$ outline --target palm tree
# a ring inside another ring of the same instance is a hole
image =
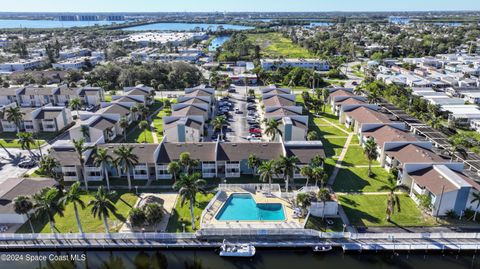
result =
[[[77,97],[78,98],[74,98],[70,100],[69,105],[69,106],[71,109],[76,111],[77,117],[79,116],[79,112],[78,112],[82,105],[82,103],[81,99]]]
[[[85,170],[84,166],[85,164],[85,160],[83,156],[83,153],[92,148],[92,147],[85,146],[85,140],[83,139],[77,140],[73,139],[72,141],[74,145],[75,152],[76,152],[79,159],[81,168],[80,171],[80,177],[84,179],[84,182],[86,190],[88,190],[88,182],[87,178],[84,174],[84,170]]]
[[[145,104],[140,103],[136,105],[138,109],[139,114],[140,113],[142,120],[146,120],[145,121],[148,119],[149,109],[149,108],[144,105]]]
[[[289,183],[291,179],[292,183],[293,185],[294,183],[294,173],[299,170],[299,169],[297,165],[299,161],[298,157],[294,156],[287,157],[285,156],[281,156],[279,162],[278,160],[278,165],[282,172],[285,180],[286,188],[287,193],[289,189]]]
[[[328,176],[323,167],[321,166],[317,166],[312,169],[312,178],[315,179],[315,186],[319,185],[318,184],[318,181],[320,181],[320,186],[323,187],[328,177]]]
[[[81,200],[81,195],[80,182],[75,182],[69,189],[68,191],[64,193],[63,197],[60,198],[60,203],[64,206],[66,206],[71,203],[73,206],[77,223],[77,227],[78,227],[80,233],[83,234],[83,231],[82,226],[80,221],[80,217],[78,211],[78,206],[79,206],[83,209],[85,209],[85,204],[83,200]]]
[[[315,194],[304,192],[300,192],[302,193],[298,193],[296,197],[296,203],[301,206],[300,207],[302,210],[302,214],[305,215],[305,210],[306,212],[307,208],[311,206],[312,202],[315,202],[316,200]]]
[[[313,176],[313,170],[311,166],[305,166],[300,169],[300,174],[306,178],[306,181],[305,186],[308,186],[309,181]]]
[[[92,206],[91,211],[92,215],[96,218],[103,220],[105,229],[108,235],[109,232],[108,218],[110,214],[116,214],[116,208],[114,202],[113,202],[117,195],[116,191],[108,191],[101,185],[98,190],[94,195],[94,199],[89,202],[88,206]]]
[[[125,142],[127,139],[127,130],[129,126],[128,118],[126,117],[122,117],[119,122],[119,124],[123,131],[122,131],[124,139]]]
[[[429,122],[432,128],[436,129],[440,128],[441,124],[441,118],[435,115],[431,115],[430,121]]]
[[[396,185],[395,180],[396,182],[396,178],[394,174],[393,173],[389,176],[388,180],[390,184],[388,185],[383,186],[378,189],[380,191],[387,191],[389,192],[387,202],[386,215],[387,213],[387,221],[391,221],[391,217],[394,213],[395,209],[396,206],[399,213],[401,209],[400,206],[400,201],[398,196],[395,192],[402,190],[407,191],[410,189],[409,188],[403,185]]]
[[[473,193],[472,194],[472,198],[471,202],[472,204],[477,203],[473,219],[473,221],[476,221],[476,218],[478,210],[480,207],[480,192],[475,192]]]
[[[331,200],[331,196],[329,191],[327,188],[324,188],[320,189],[317,195],[317,199],[323,203],[322,218],[326,217],[325,216],[325,212],[326,202]]]
[[[199,161],[191,158],[191,157],[190,153],[186,152],[184,152],[180,154],[178,163],[180,164],[178,165],[185,167],[185,171],[188,175],[189,174],[192,172],[192,168],[196,167],[199,165]]]
[[[280,122],[272,118],[271,120],[266,121],[266,125],[265,134],[268,136],[270,136],[271,140],[274,141],[277,135],[282,135],[282,132],[279,127],[280,126]]]
[[[120,167],[123,172],[127,174],[127,177],[129,190],[131,190],[132,186],[131,182],[130,169],[135,165],[138,163],[138,156],[133,153],[133,152],[134,147],[130,146],[121,145],[121,146],[115,149],[114,153],[117,157],[114,161],[116,165]]]
[[[172,175],[174,180],[175,183],[176,181],[178,176],[181,169],[179,163],[175,161],[173,161],[168,164],[167,169],[168,173]]]
[[[318,140],[318,133],[315,131],[311,131],[309,132],[308,132],[307,136],[307,140],[309,141],[313,141]]]
[[[86,141],[90,141],[90,131],[89,126],[83,125],[80,127],[80,131],[82,135],[82,136],[85,140]]]
[[[326,105],[329,97],[330,96],[330,92],[329,89],[326,88],[322,90],[323,107],[323,112],[325,112]]]
[[[144,143],[147,143],[147,133],[146,131],[148,127],[149,129],[149,124],[146,120],[142,120],[139,124],[139,128],[142,132],[143,134],[144,132]]]
[[[271,194],[271,189],[272,179],[275,174],[276,174],[275,169],[275,160],[269,160],[271,161],[266,161],[261,164],[258,169],[258,170],[260,174],[260,180],[264,182],[268,182],[269,186],[269,191]]]
[[[372,176],[372,172],[371,167],[372,161],[376,160],[378,157],[377,144],[372,136],[366,141],[364,149],[364,153],[368,160],[368,174],[370,178]]]
[[[103,148],[97,148],[93,156],[93,164],[98,167],[101,167],[105,177],[107,185],[107,189],[110,190],[110,185],[109,181],[108,168],[109,165],[113,164],[113,157],[109,155],[107,149]]]
[[[32,156],[31,147],[35,144],[35,140],[33,139],[33,135],[32,133],[24,132],[19,132],[21,133],[17,133],[18,142],[23,150],[28,150],[28,151]]]
[[[64,217],[63,210],[64,210],[62,206],[59,202],[60,194],[61,194],[57,188],[52,187],[50,188],[46,188],[42,189],[39,193],[34,194],[33,197],[34,202],[33,208],[37,217],[39,217],[43,215],[47,215],[50,227],[52,233],[55,233],[55,222],[54,217],[57,213],[60,217]]]
[[[17,214],[26,216],[32,233],[36,233],[35,232],[33,225],[31,221],[30,212],[32,211],[33,207],[33,203],[30,198],[31,197],[23,196],[18,196],[13,200],[13,204],[14,212]]]
[[[20,107],[10,107],[5,111],[6,119],[9,123],[13,123],[16,125],[17,129],[17,133],[19,133],[21,130],[21,123],[25,114],[25,113],[21,111]]]
[[[259,165],[260,165],[261,162],[259,158],[254,154],[250,154],[247,161],[247,166],[251,169],[253,170],[253,175],[255,176]]]
[[[174,185],[174,189],[178,190],[181,198],[181,205],[183,206],[188,199],[190,203],[190,212],[191,218],[192,230],[196,230],[195,221],[194,210],[194,206],[196,202],[196,197],[197,193],[204,193],[203,187],[206,183],[206,181],[200,178],[200,174],[196,173],[191,175],[183,174],[178,181],[176,181]]]
[[[43,173],[44,174],[53,178],[57,179],[58,173],[57,175],[56,169],[59,165],[57,160],[53,157],[46,155],[48,156],[46,156],[40,160],[39,164],[39,168]]]
[[[214,118],[212,122],[212,125],[215,131],[220,131],[222,132],[221,135],[223,136],[223,130],[226,120],[225,116],[218,116]]]
[[[138,106],[135,105],[130,108],[130,112],[132,113],[133,119],[135,121],[137,121],[137,114],[139,111]]]
[[[373,104],[374,104],[378,103],[381,99],[380,100],[380,95],[378,91],[371,91],[373,92],[369,92],[367,96],[368,103]]]

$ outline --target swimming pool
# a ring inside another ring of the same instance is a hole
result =
[[[232,194],[225,203],[219,212],[216,216],[216,219],[220,221],[285,221],[285,216],[282,203],[256,203],[251,194],[245,193],[239,193],[237,194]]]

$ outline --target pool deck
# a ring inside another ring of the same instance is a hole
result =
[[[294,218],[294,209],[287,200],[278,197],[274,195],[269,195],[259,192],[254,193],[246,191],[242,191],[226,191],[217,196],[217,200],[212,203],[211,209],[202,220],[202,228],[229,228],[234,229],[257,228],[289,228],[296,229],[304,227],[303,219]],[[281,221],[220,221],[216,219],[216,216],[220,211],[225,203],[232,194],[250,194],[258,205],[259,203],[270,204],[282,204],[284,210],[285,220]]]

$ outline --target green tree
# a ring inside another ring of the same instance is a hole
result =
[[[117,193],[113,191],[108,191],[102,186],[100,186],[94,196],[94,199],[89,202],[88,206],[91,206],[91,212],[94,218],[97,218],[103,221],[106,233],[110,233],[108,222],[108,218],[110,214],[116,214],[116,209],[115,205],[113,201],[117,198]]]
[[[64,206],[66,206],[69,204],[73,204],[74,211],[77,223],[77,225],[79,232],[83,234],[83,231],[78,210],[78,206],[79,206],[83,209],[85,209],[85,204],[83,200],[81,199],[81,195],[80,182],[75,182],[69,189],[68,191],[64,193],[59,202]]]
[[[146,220],[146,216],[144,211],[138,208],[132,208],[129,213],[128,218],[129,221],[132,227],[140,228],[141,227],[145,224]]]
[[[77,117],[79,117],[79,110],[82,106],[82,102],[80,98],[76,97],[74,98],[72,98],[69,103],[69,107],[76,112]]]
[[[280,122],[272,118],[273,119],[267,120],[266,121],[266,125],[265,134],[271,138],[271,141],[274,141],[277,136],[277,134],[281,136],[282,135],[282,131],[280,129]]]
[[[23,150],[28,150],[31,156],[32,154],[31,149],[33,144],[35,144],[35,140],[33,139],[33,135],[32,133],[24,132],[19,132],[21,133],[17,133],[18,142]]]
[[[147,133],[149,132],[145,131],[150,127],[148,122],[144,120],[142,120],[141,122],[140,120],[139,127],[140,129],[144,135],[144,143],[147,143]]]
[[[120,167],[123,172],[126,173],[127,177],[129,191],[132,188],[130,171],[132,167],[138,163],[138,156],[133,152],[134,148],[131,146],[122,145],[120,146],[114,150],[114,154],[117,156],[114,161],[115,164]]]
[[[196,229],[195,221],[194,208],[196,201],[196,197],[198,193],[205,193],[203,188],[206,184],[206,180],[200,179],[200,175],[197,173],[190,174],[192,175],[183,174],[178,181],[176,181],[174,185],[174,189],[178,190],[181,200],[181,205],[183,206],[187,200],[190,202],[190,210],[192,230]]]
[[[5,110],[6,119],[9,123],[13,123],[16,125],[17,129],[17,133],[20,133],[22,129],[21,127],[21,123],[25,114],[25,113],[21,111],[20,107],[13,106],[8,108]]]
[[[154,203],[150,203],[150,204],[145,205],[144,209],[143,209],[145,213],[146,221],[149,225],[155,227],[155,233],[157,230],[156,228],[161,221],[162,221],[164,212],[162,207],[158,204]]]
[[[175,183],[177,179],[181,170],[181,168],[178,162],[177,161],[173,161],[168,164],[167,169],[168,173],[171,174],[174,180]]]
[[[388,177],[389,185],[386,185],[379,188],[379,191],[388,191],[387,207],[386,209],[387,221],[391,222],[391,217],[394,213],[396,207],[398,212],[402,211],[401,210],[400,201],[399,197],[396,192],[401,190],[406,191],[410,190],[409,189],[409,188],[403,185],[396,185],[396,177],[393,173]]]
[[[315,131],[311,131],[307,133],[307,140],[309,141],[313,141],[318,140],[318,133]]]
[[[108,171],[108,167],[113,164],[114,161],[112,156],[109,154],[107,149],[105,148],[99,148],[97,147],[94,154],[93,155],[93,164],[98,167],[101,167],[107,184],[107,189],[110,190],[110,185]]]
[[[325,212],[326,202],[331,201],[331,196],[330,191],[326,188],[321,188],[317,194],[317,199],[323,203],[322,218],[326,217],[325,216]]]
[[[250,154],[247,161],[247,166],[251,169],[253,170],[253,174],[255,177],[258,168],[261,163],[260,159],[254,154]]]
[[[80,178],[84,178],[85,189],[88,190],[88,181],[86,176],[84,172],[85,170],[85,160],[83,156],[83,155],[86,151],[91,149],[93,147],[85,146],[85,140],[83,139],[77,140],[73,139],[72,141],[74,146],[74,149],[79,159],[80,165]]]
[[[311,206],[312,202],[316,202],[317,200],[315,193],[305,192],[300,192],[302,193],[298,193],[296,197],[296,202],[300,207],[302,210],[302,214],[305,215],[308,208]]]
[[[35,232],[31,219],[30,213],[33,209],[33,203],[30,197],[24,196],[18,196],[13,200],[13,204],[14,212],[17,214],[26,216],[31,230],[32,234],[35,233]]]
[[[378,157],[378,152],[377,148],[378,146],[373,137],[371,137],[365,142],[364,153],[365,155],[368,160],[368,173],[369,177],[372,177],[372,168],[371,170],[372,161],[376,160]]]
[[[199,165],[199,160],[198,160],[191,158],[191,156],[189,152],[184,152],[180,154],[178,163],[179,163],[180,166],[185,167],[185,172],[188,174],[192,173],[194,168],[198,167]]]
[[[226,120],[225,116],[218,116],[213,119],[212,123],[211,123],[215,131],[222,131],[222,137],[223,135],[223,129],[225,125],[226,121]]]
[[[298,166],[296,165],[300,162],[297,156],[292,156],[288,157],[284,156],[281,156],[277,163],[278,167],[282,172],[284,177],[286,188],[287,193],[289,189],[289,184],[290,180],[294,186],[294,176],[295,172],[299,170]]]
[[[258,170],[260,174],[260,180],[263,182],[268,182],[269,186],[269,191],[271,194],[271,190],[272,180],[276,173],[275,168],[275,160],[268,160],[270,161],[265,161],[260,165]]]
[[[129,126],[129,122],[127,117],[122,117],[119,122],[119,124],[122,129],[123,136],[125,143],[127,140],[127,130]]]
[[[305,186],[307,187],[310,180],[312,179],[313,175],[313,170],[311,166],[303,166],[300,170],[300,174],[306,178],[306,181]]]
[[[55,220],[54,218],[57,213],[61,217],[65,216],[64,215],[64,209],[59,202],[60,196],[61,194],[57,188],[51,187],[53,188],[43,188],[40,192],[33,195],[33,208],[37,217],[42,217],[40,216],[46,215],[48,219],[50,227],[52,233],[55,233]]]

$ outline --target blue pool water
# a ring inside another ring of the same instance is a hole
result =
[[[220,221],[281,221],[285,220],[283,205],[278,203],[261,204],[257,204],[253,198],[250,194],[232,194],[229,198],[225,203],[219,213],[217,214],[216,219]]]

